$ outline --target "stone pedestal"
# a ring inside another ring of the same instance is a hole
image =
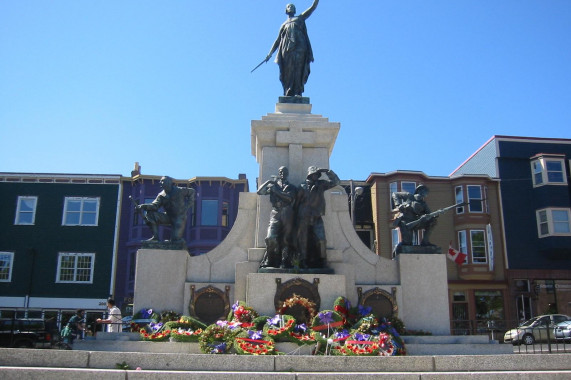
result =
[[[289,182],[296,186],[305,182],[308,166],[316,166],[323,168],[329,168],[329,159],[341,125],[319,115],[311,114],[311,104],[287,103],[276,103],[275,112],[262,117],[262,120],[252,120],[251,125],[251,145],[252,153],[259,164],[259,175],[257,187],[273,175],[277,175],[279,167],[287,166],[289,170]],[[268,197],[260,197],[258,211],[256,246],[263,247],[267,229],[271,207]]]
[[[187,262],[190,256],[186,250],[174,250],[140,249],[137,253],[136,274],[134,292],[134,299],[133,306],[135,311],[139,311],[143,308],[152,308],[159,311],[163,311],[172,310],[178,313],[189,312],[183,309],[184,301],[184,288],[187,271]]]
[[[402,298],[402,305],[398,306],[401,313],[399,317],[404,321],[408,329],[429,331],[434,335],[450,335],[450,325],[446,260],[445,255],[429,254],[416,254],[409,253],[397,256],[400,274]]]

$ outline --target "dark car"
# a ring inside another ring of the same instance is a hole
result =
[[[0,321],[0,347],[7,347],[30,348],[51,348],[51,336],[50,332],[46,330],[46,326],[44,320],[40,319],[22,318],[11,319],[9,318],[2,318]]]

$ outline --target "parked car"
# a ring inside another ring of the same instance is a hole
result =
[[[507,331],[504,336],[504,343],[511,343],[514,345],[518,345],[522,343],[529,345],[533,344],[537,341],[547,341],[548,338],[555,342],[555,338],[554,333],[555,327],[558,323],[571,320],[570,316],[559,314],[551,314],[538,316],[524,322],[516,328]]]
[[[565,321],[557,324],[554,329],[554,335],[556,340],[571,343],[571,321]]]
[[[46,326],[44,320],[40,319],[22,318],[10,319],[12,318],[2,318],[0,321],[0,347],[7,347],[30,348],[51,348],[51,336],[50,332],[46,330]]]

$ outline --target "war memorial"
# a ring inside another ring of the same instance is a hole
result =
[[[402,214],[397,223],[403,238],[395,259],[390,260],[377,255],[361,242],[351,222],[346,195],[329,161],[342,124],[312,113],[311,100],[303,95],[313,57],[305,22],[317,8],[318,0],[314,0],[310,7],[298,15],[292,3],[286,7],[287,18],[268,54],[258,67],[276,54],[283,91],[273,111],[251,122],[251,152],[259,165],[259,186],[256,192],[240,194],[238,217],[230,233],[222,243],[206,254],[190,257],[180,235],[195,193],[173,185],[168,175],[161,180],[162,191],[152,203],[136,205],[154,234],[137,253],[134,306],[139,317],[152,318],[153,312],[168,311],[181,317],[168,326],[183,338],[177,339],[162,326],[156,329],[122,334],[100,333],[95,341],[78,342],[72,352],[56,351],[49,360],[34,352],[29,355],[3,354],[2,366],[14,366],[14,370],[2,370],[4,378],[49,378],[84,377],[127,378],[228,378],[298,378],[374,376],[378,378],[467,378],[477,372],[483,378],[530,378],[541,373],[542,378],[563,378],[570,375],[563,356],[530,359],[512,354],[511,346],[489,343],[487,336],[456,337],[450,335],[446,258],[437,247],[428,242],[429,232],[418,246],[408,238],[414,229],[432,230],[439,213],[424,213],[417,210],[424,205],[423,195],[429,190],[420,186],[414,194],[401,194],[395,202]],[[401,338],[390,324],[391,317],[400,319],[408,329],[431,333],[427,336]],[[170,225],[173,231],[171,241],[162,241],[157,228],[160,224]],[[543,371],[559,369],[550,377]],[[141,371],[124,371],[141,366]]]

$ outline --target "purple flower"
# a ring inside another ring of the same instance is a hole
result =
[[[149,326],[152,330],[156,332],[156,331],[160,330],[160,329],[163,325],[163,323],[157,323],[151,322],[149,325]]]
[[[307,330],[307,325],[304,323],[295,326],[294,331],[299,332],[305,333]]]
[[[358,311],[361,316],[365,316],[371,313],[372,311],[372,307],[362,306],[364,305],[359,305],[358,307]]]
[[[221,327],[226,327],[228,324],[228,322],[224,320],[220,320],[216,322],[216,326],[217,325]]]
[[[332,313],[333,312],[329,311],[327,312],[323,312],[319,313],[319,316],[321,323],[326,324],[330,324],[333,322]]]
[[[262,331],[255,331],[249,330],[248,333],[249,338],[254,340],[258,340],[262,339]]]
[[[140,312],[143,320],[144,319],[148,319],[152,316],[153,312],[153,310],[151,309],[142,309]]]
[[[355,339],[358,341],[369,341],[371,339],[371,335],[367,334],[356,333],[355,335]]]
[[[274,317],[270,319],[267,319],[267,323],[271,325],[277,326],[280,325],[281,317],[279,314]]]
[[[233,307],[231,307],[234,312],[239,306],[239,301],[237,301],[231,306]]]
[[[220,343],[222,344],[215,345],[213,349],[212,348],[211,353],[216,354],[220,353],[224,353],[226,349],[226,343]]]
[[[341,339],[345,338],[350,335],[348,331],[345,328],[344,330],[336,332],[335,331],[334,338],[337,339]]]

